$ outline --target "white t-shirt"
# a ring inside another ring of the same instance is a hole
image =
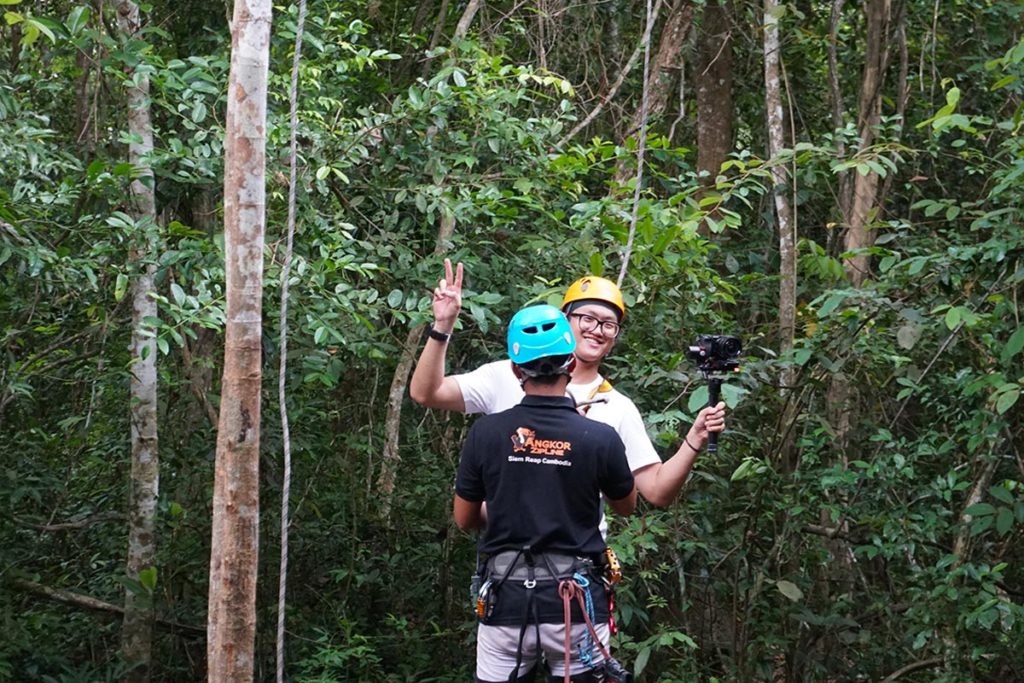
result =
[[[602,400],[590,405],[585,416],[613,427],[623,441],[630,469],[635,473],[647,466],[662,462],[646,432],[641,415],[633,402],[613,387],[611,391],[598,393],[593,397]],[[519,404],[525,395],[511,367],[511,361],[503,360],[486,364],[471,372],[454,376],[460,387],[467,413],[479,413],[490,414],[500,412]],[[592,392],[604,379],[599,376],[592,382],[584,385],[569,383],[567,391],[579,403],[589,400]]]
[[[640,414],[634,403],[612,387],[611,391],[597,393],[593,398],[606,399],[592,404],[586,413],[587,417],[611,426],[623,441],[630,470],[635,473],[646,467],[661,461],[648,436]],[[467,413],[478,413],[491,414],[506,410],[519,404],[525,395],[508,359],[486,364],[471,372],[454,376],[460,387]],[[600,374],[596,380],[584,385],[570,383],[566,390],[578,403],[589,400],[592,392],[604,381]],[[602,538],[607,538],[607,524],[603,505],[599,528]]]

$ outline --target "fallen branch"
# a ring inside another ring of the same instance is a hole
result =
[[[91,516],[76,520],[51,524],[39,524],[26,521],[18,518],[14,518],[15,523],[19,526],[43,532],[53,532],[84,529],[100,523],[125,520],[126,516],[122,512],[109,511],[95,514]]]
[[[65,604],[90,610],[123,615],[124,607],[84,595],[61,589],[52,588],[30,580],[15,577],[7,580],[8,584],[23,591]],[[171,631],[181,631],[197,635],[206,635],[206,629],[173,621],[158,617],[154,617],[154,623]]]
[[[909,664],[897,670],[882,680],[881,683],[890,683],[896,680],[904,674],[913,672],[917,670],[931,667],[944,661],[942,657],[936,657],[925,660],[923,660]]]

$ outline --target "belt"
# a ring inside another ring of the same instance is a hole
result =
[[[593,570],[596,564],[590,557],[555,552],[535,553],[519,550],[501,551],[489,557],[486,564],[488,575],[499,582],[509,578],[517,581],[530,579],[539,580],[555,580],[569,578],[576,572],[585,572]]]

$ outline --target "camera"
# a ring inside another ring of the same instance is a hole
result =
[[[739,366],[738,358],[742,350],[741,340],[737,337],[725,335],[699,335],[693,345],[689,346],[686,352],[687,357],[697,364],[699,370],[704,373],[717,372],[729,372],[737,370]]]
[[[634,679],[633,675],[628,671],[614,658],[609,658],[604,661],[602,673],[604,677],[599,679],[608,683],[633,683]]]

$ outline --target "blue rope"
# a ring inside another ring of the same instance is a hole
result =
[[[585,628],[583,638],[578,648],[579,652],[579,659],[583,665],[589,667],[592,665],[593,653],[593,641],[588,628]],[[589,580],[579,573],[575,573],[573,579],[581,589],[584,589],[585,599],[585,603],[589,619],[593,624],[595,617],[594,608],[591,593],[589,588],[590,584]]]

